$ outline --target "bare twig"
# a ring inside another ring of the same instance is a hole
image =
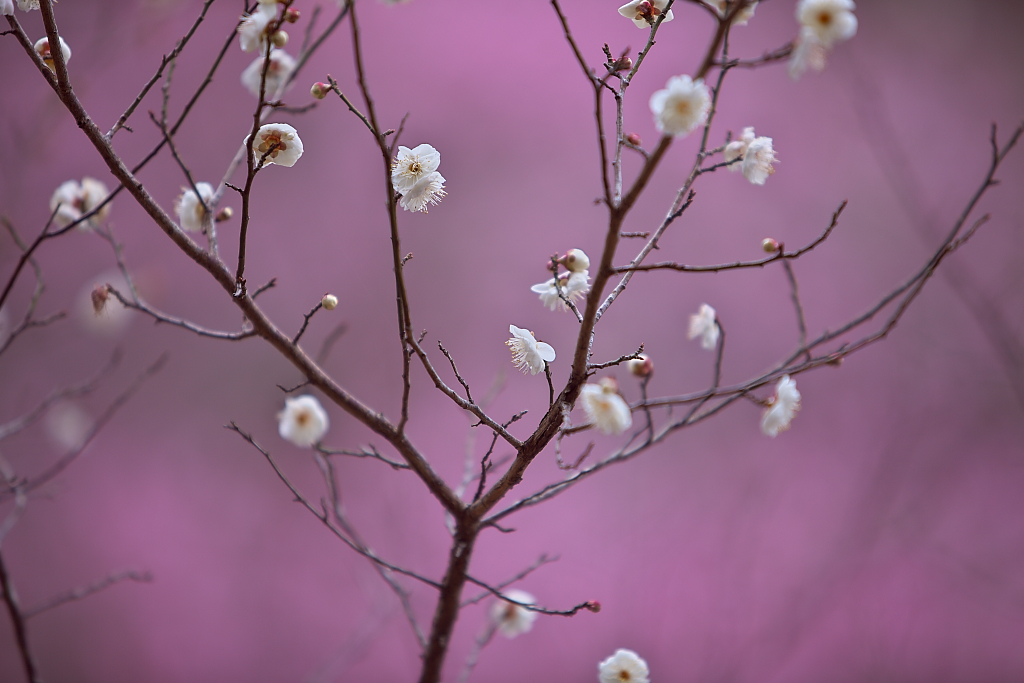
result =
[[[40,604],[32,607],[24,612],[25,619],[30,619],[46,611],[70,602],[83,599],[116,584],[126,580],[143,583],[153,582],[153,575],[149,572],[139,572],[130,570],[109,575],[89,585],[79,587],[54,596]]]

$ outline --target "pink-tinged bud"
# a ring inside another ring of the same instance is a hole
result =
[[[292,23],[296,23],[300,18],[300,13],[297,9],[289,8],[284,14],[283,18],[285,22]]]
[[[616,71],[627,71],[633,68],[633,64],[632,59],[627,56],[619,59],[616,63]]]
[[[641,354],[638,358],[628,361],[627,367],[632,374],[638,377],[648,377],[653,371],[653,363],[647,355]]]
[[[570,249],[561,260],[567,269],[573,272],[581,272],[587,270],[591,264],[589,258],[581,249]]]
[[[282,30],[277,30],[271,37],[271,41],[275,47],[279,48],[283,48],[287,43],[289,38],[288,33]]]
[[[593,613],[597,613],[601,611],[602,607],[599,601],[587,601],[584,606],[587,610]]]
[[[765,238],[762,242],[762,248],[764,252],[769,253],[776,253],[779,249],[779,243],[775,239],[771,238]]]
[[[230,207],[222,207],[218,212],[215,217],[215,222],[223,222],[231,219],[233,215],[233,209]]]
[[[90,294],[91,301],[94,312],[96,315],[100,315],[103,311],[109,298],[109,290],[108,285],[104,284],[102,285],[97,285]]]
[[[641,140],[640,136],[636,133],[631,133],[626,137],[626,141],[630,144],[636,146],[641,146]]]
[[[328,84],[321,82],[317,82],[312,85],[310,93],[313,98],[320,100],[324,99],[331,88]]]
[[[323,308],[330,311],[335,309],[339,302],[338,298],[331,294],[325,294],[321,300]]]

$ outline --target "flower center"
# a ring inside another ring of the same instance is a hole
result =
[[[409,172],[412,174],[420,174],[423,170],[422,164],[417,160],[411,162],[409,168]]]
[[[627,682],[632,680],[632,675],[627,671],[623,670],[618,673],[618,680]]]
[[[661,10],[654,6],[649,2],[646,1],[641,3],[637,6],[635,19],[640,20],[644,20],[649,23],[653,24],[657,16],[661,15]]]
[[[678,114],[682,116],[688,116],[692,113],[691,103],[687,100],[683,99],[678,101],[675,105],[675,109]]]
[[[818,20],[821,25],[826,26],[830,25],[832,21],[832,16],[830,12],[822,11],[818,16]]]
[[[268,154],[272,158],[276,157],[278,153],[287,149],[287,146],[279,133],[268,133],[262,140],[257,149],[262,154]]]
[[[296,422],[299,427],[305,427],[310,421],[310,414],[304,411],[298,413],[296,417]]]

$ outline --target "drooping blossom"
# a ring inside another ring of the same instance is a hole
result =
[[[745,152],[741,170],[745,178],[751,183],[757,185],[763,185],[768,177],[775,172],[773,162],[777,161],[772,143],[772,138],[762,136],[754,139],[750,144]]]
[[[514,336],[506,342],[512,353],[514,366],[525,374],[528,370],[532,376],[543,370],[546,362],[553,362],[556,355],[554,349],[546,343],[537,341],[531,331],[522,329],[510,324],[509,331]]]
[[[268,65],[264,91],[266,97],[271,98],[276,94],[280,86],[287,81],[295,67],[296,62],[288,53],[280,49],[272,49],[270,53],[270,61]],[[261,76],[264,62],[264,57],[258,57],[243,71],[240,79],[243,86],[255,96],[259,97]]]
[[[658,130],[667,135],[685,136],[705,122],[710,108],[710,91],[701,78],[694,81],[687,75],[670,77],[666,89],[656,91],[652,96],[649,103]]]
[[[569,309],[561,297],[559,290],[569,301],[574,303],[585,295],[590,290],[589,275],[587,269],[580,272],[562,273],[557,280],[553,278],[543,283],[533,285],[530,290],[538,294],[543,305],[554,311],[557,307],[564,311]]]
[[[666,7],[668,0],[634,0],[619,8],[618,12],[631,20],[638,28],[647,29],[655,23]],[[672,21],[674,17],[672,10],[668,10],[662,23]]]
[[[51,211],[57,211],[53,221],[56,226],[62,228],[78,220],[84,215],[99,206],[109,193],[106,186],[102,182],[90,177],[86,177],[80,182],[72,180],[66,181],[59,186],[51,197],[49,205]],[[87,221],[78,224],[79,229],[86,230],[92,225],[97,226],[106,219],[110,211],[110,204],[107,204]]]
[[[618,392],[618,386],[615,380],[611,378],[604,378],[597,384],[586,384],[581,388],[580,401],[590,421],[598,430],[607,435],[619,435],[632,425],[631,413],[628,405]]]
[[[688,335],[690,341],[700,336],[702,348],[706,350],[715,350],[719,337],[719,329],[716,320],[716,310],[709,305],[702,303],[697,313],[690,316]]]
[[[758,1],[753,1],[746,6],[732,19],[732,26],[737,26],[746,25],[751,18],[753,18]],[[708,4],[714,8],[720,17],[724,17],[727,11],[726,0],[705,0]],[[732,4],[736,4],[734,0]]]
[[[633,651],[625,649],[618,649],[613,655],[599,663],[599,683],[649,683],[649,670],[646,662]]]
[[[852,0],[799,0],[796,9],[796,18],[801,25],[811,31],[825,50],[831,49],[836,42],[844,41],[854,36],[857,30],[858,22],[853,12],[855,5]]]
[[[537,601],[532,595],[520,590],[513,589],[504,592],[504,595],[515,602],[504,600],[497,601],[491,608],[491,618],[500,632],[505,636],[510,639],[527,632],[531,630],[538,613],[525,608],[521,604],[534,605]]]
[[[298,446],[306,448],[311,447],[322,439],[329,426],[329,420],[326,412],[316,398],[311,395],[304,395],[293,398],[286,398],[284,410],[278,414],[280,436]]]
[[[791,379],[789,375],[784,375],[776,385],[776,395],[770,399],[770,404],[763,415],[761,423],[761,429],[763,433],[773,438],[780,432],[789,428],[790,424],[796,413],[800,408],[800,394],[796,387],[795,380]]]
[[[175,212],[179,219],[181,229],[190,232],[203,231],[204,222],[214,196],[214,189],[209,183],[198,182],[195,187],[199,192],[198,197],[195,191],[189,188],[182,188],[182,193],[178,198],[175,204]]]
[[[293,166],[303,152],[303,145],[295,128],[287,124],[277,123],[272,123],[261,126],[252,145],[252,149],[256,154],[257,163],[265,157],[264,165],[276,164],[289,167]],[[249,142],[247,137],[245,142]]]
[[[586,253],[579,249],[572,249],[567,252],[562,261],[567,269],[575,273],[586,272],[590,264],[590,260]]]
[[[440,173],[435,171],[418,180],[411,188],[401,196],[399,203],[404,210],[415,212],[427,212],[428,205],[433,206],[438,204],[447,193],[444,189],[445,178]]]
[[[253,14],[244,14],[237,29],[241,49],[245,52],[250,52],[259,48],[261,53],[266,46],[268,25],[277,16],[276,4],[272,6],[260,3]]]
[[[391,180],[395,190],[403,195],[409,192],[424,178],[437,171],[440,161],[440,153],[429,144],[423,143],[412,149],[400,145],[398,153],[392,164]]]
[[[34,50],[44,62],[51,72],[55,72],[55,66],[50,49],[48,37],[42,37],[34,45]],[[71,49],[62,37],[58,36],[64,63],[67,64],[71,56]]]
[[[725,148],[724,153],[724,161],[730,162],[736,159],[742,159],[744,156],[748,147],[756,138],[753,127],[746,127],[739,138],[728,143]],[[733,164],[728,167],[730,171],[736,171],[740,169],[741,164]]]

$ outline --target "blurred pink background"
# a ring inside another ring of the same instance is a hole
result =
[[[1024,148],[1016,150],[979,208],[994,218],[948,262],[967,286],[937,275],[888,339],[832,367],[797,377],[804,404],[791,429],[773,440],[759,433],[760,409],[745,401],[633,461],[507,520],[515,534],[484,533],[473,558],[472,575],[497,584],[547,553],[561,557],[518,584],[552,609],[598,599],[601,613],[539,618],[531,632],[511,641],[498,636],[485,651],[471,681],[594,681],[597,662],[623,646],[647,659],[655,682],[1010,681],[1024,679],[1024,413],[1005,363],[969,310],[980,300],[1000,312],[1021,354]],[[233,419],[269,449],[308,496],[318,500],[323,488],[310,454],[278,438],[275,416],[298,374],[261,341],[216,342],[137,317],[118,335],[97,335],[74,316],[50,328],[26,333],[0,359],[0,424],[21,414],[56,388],[88,377],[120,346],[127,356],[116,374],[76,406],[93,417],[164,349],[172,358],[66,472],[35,495],[2,548],[25,606],[125,567],[153,572],[151,584],[124,584],[30,620],[30,640],[49,681],[408,681],[418,672],[417,648],[396,600],[372,569],[294,502],[261,455],[222,426]],[[773,139],[781,163],[764,188],[724,171],[700,179],[696,203],[670,229],[656,258],[698,264],[757,258],[763,236],[800,246],[819,234],[842,199],[850,202],[832,239],[796,263],[812,336],[855,316],[921,266],[980,182],[989,162],[989,125],[998,122],[1003,139],[1024,114],[1024,6],[1016,2],[860,1],[857,37],[836,47],[825,72],[791,82],[783,65],[729,74],[711,142],[750,125]],[[556,348],[555,380],[565,380],[576,326],[571,315],[550,313],[530,291],[550,254],[578,246],[597,259],[604,234],[590,91],[545,0],[481,3],[417,0],[395,7],[364,0],[359,6],[371,85],[385,126],[410,113],[402,143],[440,149],[449,196],[428,214],[400,214],[415,327],[426,330],[435,366],[446,368],[435,342],[449,348],[478,396],[503,372],[508,384],[490,411],[499,420],[529,408],[512,432],[526,436],[547,407],[544,380],[515,373],[503,343],[510,323],[533,330]],[[363,125],[332,97],[307,114],[275,117],[298,128],[306,152],[294,168],[271,167],[258,176],[248,262],[249,285],[279,279],[261,302],[282,328],[295,330],[324,291],[338,294],[341,305],[314,318],[304,344],[314,351],[337,322],[349,325],[325,366],[346,388],[397,420],[401,369],[379,157]],[[644,343],[656,366],[652,396],[705,389],[714,357],[685,338],[688,316],[706,301],[716,308],[728,332],[725,383],[755,376],[795,348],[797,335],[784,272],[777,267],[716,275],[639,275],[599,325],[594,360],[612,359]],[[42,228],[53,189],[67,178],[112,177],[11,37],[0,39],[0,209],[25,236]],[[76,91],[100,127],[107,130],[198,13],[196,0],[62,2],[56,6]],[[345,507],[373,548],[396,563],[439,578],[449,546],[440,508],[411,474],[350,458],[340,463]],[[238,329],[239,317],[221,290],[170,243],[125,194],[115,201],[110,220],[145,296],[157,307],[219,329]],[[213,85],[178,135],[177,145],[198,179],[216,183],[249,128],[253,101],[237,79],[253,57],[232,45]],[[628,94],[625,129],[657,141],[646,99],[671,76],[696,70],[713,26],[703,10],[680,3]],[[410,431],[415,442],[450,483],[461,477],[469,420],[415,368]],[[40,312],[77,308],[76,299],[114,267],[108,244],[77,231],[38,251],[48,286]],[[587,60],[597,66],[604,41],[616,52],[640,49],[647,35],[616,13],[616,1],[564,0],[564,8]],[[176,116],[236,21],[240,2],[216,2],[175,70],[169,109]],[[689,168],[698,140],[692,136],[675,143],[625,229],[653,230]],[[769,0],[732,37],[733,54],[752,58],[795,37],[794,0]],[[286,102],[306,105],[309,84],[330,74],[356,96],[347,22],[297,81]],[[43,423],[0,444],[20,475],[38,473],[62,453]],[[157,87],[114,142],[130,166],[159,139],[145,112],[161,107]],[[463,611],[445,671],[452,682],[486,617],[487,602]],[[166,152],[139,175],[168,210],[185,182]],[[331,405],[331,447],[386,445]],[[7,613],[0,620],[0,681],[22,680]],[[538,458],[512,500],[560,477],[551,447]],[[410,583],[421,622],[429,626],[435,593]],[[18,253],[5,235],[0,241],[0,278],[7,279]],[[221,225],[222,253],[233,263],[237,239],[237,222]],[[24,277],[8,306],[9,319],[24,309],[32,282]],[[38,12],[17,16],[33,38],[43,34]],[[593,459],[612,451],[619,441],[598,435]],[[617,371],[626,398],[638,398],[636,381]],[[564,442],[570,457],[588,444],[583,434]],[[475,454],[482,455],[491,435],[476,431]],[[626,242],[616,261],[625,263],[640,244]],[[293,28],[289,52],[297,52],[304,22]],[[296,0],[306,20],[314,3]]]

